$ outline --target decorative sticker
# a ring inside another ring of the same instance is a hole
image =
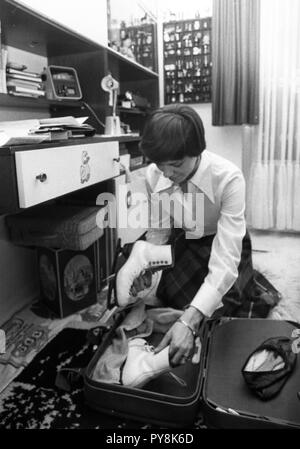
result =
[[[82,164],[80,168],[80,172],[81,182],[83,185],[84,183],[89,181],[90,177],[90,168],[89,164],[90,156],[89,156],[87,151],[85,149],[82,153]]]

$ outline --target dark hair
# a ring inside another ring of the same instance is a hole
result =
[[[172,160],[180,160],[187,156],[193,157],[199,156],[206,147],[204,126],[200,117],[196,111],[189,106],[178,104],[172,104],[156,110],[150,114],[145,126],[140,144],[140,148],[143,153],[149,160],[157,163]]]

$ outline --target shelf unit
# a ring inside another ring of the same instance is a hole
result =
[[[115,50],[109,47],[104,47],[109,55],[113,57],[118,61],[121,75],[124,80],[128,80],[133,79],[141,80],[146,78],[158,80],[158,73],[129,58],[121,54]]]
[[[137,62],[148,68],[153,71],[153,70],[157,70],[157,54],[156,50],[157,46],[156,25],[149,23],[136,26],[129,26],[121,29],[120,31],[121,37],[128,35],[131,40],[132,44],[132,50]]]
[[[112,114],[112,109],[108,104],[109,94],[101,89],[101,79],[109,73],[120,82],[120,95],[124,94],[128,90],[135,94],[146,98],[152,109],[158,107],[159,95],[158,74],[136,62],[128,59],[108,47],[103,46],[58,24],[33,10],[12,0],[0,0],[1,41],[9,49],[18,49],[31,54],[32,58],[43,57],[48,65],[73,67],[77,72],[83,96],[82,100],[77,101],[69,100],[49,100],[42,98],[17,97],[7,94],[0,94],[0,110],[5,116],[5,111],[15,111],[19,118],[28,118],[28,111],[38,118],[42,111],[51,117],[57,117],[71,115],[75,117],[89,116],[88,123],[96,129],[97,142],[109,142],[118,141],[120,154],[130,153],[132,159],[137,161],[135,168],[142,166],[145,162],[139,149],[140,136],[125,135],[117,137],[103,137],[103,127],[85,107],[84,103],[91,107],[101,122],[105,123],[105,117]],[[16,209],[16,169],[14,152],[10,149],[7,154],[3,147],[1,152],[0,170],[3,181],[1,213],[6,213]],[[119,113],[122,121],[130,126],[131,131],[141,133],[147,114],[136,109],[129,111],[120,108]],[[14,193],[14,201],[5,200],[12,194]],[[63,144],[72,145],[72,141],[68,141]],[[82,139],[82,143],[86,143],[87,139]]]
[[[140,64],[130,60],[111,49],[101,45],[60,25],[38,13],[12,0],[0,0],[0,17],[2,29],[2,43],[7,46],[26,51],[32,54],[46,57],[49,65],[58,65],[76,68],[83,95],[83,101],[90,105],[103,123],[107,115],[111,115],[112,111],[108,104],[108,94],[101,89],[101,79],[110,72],[120,83],[120,93],[130,90],[147,98],[153,108],[157,107],[159,99],[158,74],[144,67]],[[0,108],[37,109],[46,109],[52,117],[70,114],[76,117],[82,115],[82,102],[65,100],[57,101],[24,97],[14,97],[7,94],[0,94]],[[103,129],[94,118],[90,116],[89,123],[96,128],[98,133],[103,133]],[[134,128],[136,129],[142,125],[139,123]]]
[[[200,19],[166,22],[163,27],[164,33],[164,70],[165,92],[165,103],[200,103],[211,102],[212,65],[211,50],[211,17],[208,17]]]

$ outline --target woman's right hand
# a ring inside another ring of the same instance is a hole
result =
[[[152,282],[152,275],[151,271],[144,271],[146,272],[140,274],[134,281],[132,286],[130,292],[132,296],[136,297],[140,291],[144,290],[150,287]]]

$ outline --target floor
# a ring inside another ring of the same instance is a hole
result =
[[[279,291],[282,295],[282,299],[278,305],[270,313],[269,318],[291,320],[300,323],[300,234],[259,231],[252,231],[250,233],[252,238],[253,256],[253,261],[254,267],[264,274],[267,278]]]
[[[92,414],[85,415],[82,411],[83,398],[78,387],[72,392],[61,393],[54,389],[53,383],[58,365],[64,366],[64,356],[68,362],[74,362],[74,366],[86,366],[87,361],[80,365],[78,357],[91,356],[80,348],[83,344],[86,349],[86,335],[80,335],[83,331],[77,328],[79,351],[74,349],[74,361],[66,349],[75,344],[74,329],[66,329],[49,343],[34,360],[5,391],[0,399],[0,421],[2,428],[104,428],[124,429],[141,428],[134,424],[106,416],[95,413],[93,418]],[[250,231],[252,239],[254,267],[264,274],[282,294],[282,299],[276,308],[272,310],[269,318],[283,320],[290,320],[300,322],[300,234],[287,234],[256,231]],[[194,428],[204,427],[202,420],[196,420]],[[50,369],[46,368],[45,361],[51,358]],[[56,354],[57,362],[54,363],[53,354]],[[146,424],[143,428],[150,427]]]

